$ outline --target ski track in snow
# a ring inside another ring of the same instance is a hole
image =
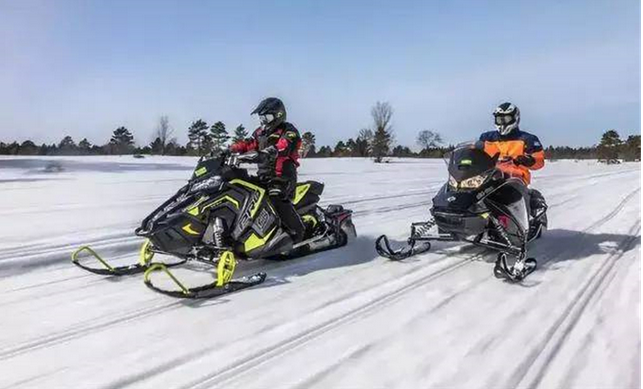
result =
[[[0,222],[0,231],[10,238],[0,248],[0,305],[4,334],[0,335],[0,363],[11,373],[0,375],[0,387],[61,387],[72,385],[107,388],[136,387],[204,388],[209,387],[522,387],[636,387],[640,386],[639,279],[627,275],[634,269],[640,272],[640,163],[608,166],[585,162],[558,161],[535,173],[534,183],[549,201],[550,232],[532,245],[530,254],[539,260],[539,269],[519,286],[496,280],[492,274],[493,253],[469,246],[436,243],[432,251],[398,264],[375,255],[374,238],[383,232],[399,242],[406,238],[411,222],[426,219],[432,199],[447,175],[442,161],[404,160],[378,166],[364,159],[304,160],[300,180],[315,179],[326,183],[323,204],[340,203],[353,210],[359,238],[346,248],[286,262],[255,261],[241,267],[241,273],[267,270],[269,278],[264,285],[215,300],[179,301],[148,291],[137,276],[117,279],[84,273],[69,263],[69,254],[79,245],[89,243],[110,258],[134,261],[139,241],[131,232],[139,220],[175,191],[188,174],[193,158],[148,158],[156,170],[119,173],[74,171],[20,180],[21,171],[0,172],[0,201],[0,220],[19,220],[15,226]],[[40,230],[29,228],[22,240],[15,232],[43,217],[59,218],[67,212],[72,214],[59,226],[46,221]],[[86,159],[78,158],[73,166],[81,166]],[[165,171],[159,167],[166,163],[174,168]],[[102,158],[105,167],[114,160]],[[477,323],[472,327],[462,327],[462,323]],[[620,316],[605,314],[616,309]],[[426,340],[428,349],[417,347]]]

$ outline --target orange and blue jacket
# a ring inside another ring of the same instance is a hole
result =
[[[535,162],[532,166],[528,167],[511,163],[501,163],[497,165],[501,170],[513,176],[518,176],[529,186],[531,179],[530,170],[536,170],[541,169],[544,165],[544,153],[542,145],[536,136],[518,129],[516,129],[509,134],[504,136],[497,131],[492,131],[486,132],[481,135],[479,140],[484,143],[484,149],[486,153],[492,157],[499,153],[499,159],[508,158],[513,159],[522,155],[529,155],[533,157]]]

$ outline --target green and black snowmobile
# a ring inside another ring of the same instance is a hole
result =
[[[72,254],[72,262],[85,270],[104,275],[120,275],[144,273],[144,281],[147,286],[159,292],[176,297],[197,298],[212,297],[260,284],[265,280],[266,274],[262,272],[238,278],[233,278],[238,259],[289,259],[344,246],[357,235],[352,220],[352,211],[344,209],[341,205],[330,205],[323,209],[318,205],[324,186],[321,182],[309,181],[298,183],[292,202],[306,227],[304,241],[293,243],[272,206],[266,190],[256,178],[250,176],[239,164],[255,159],[254,153],[241,155],[222,155],[200,159],[190,180],[174,195],[145,218],[135,232],[139,236],[147,238],[141,249],[139,262],[128,266],[113,267],[88,246],[81,247]],[[189,261],[196,261],[212,265],[216,276],[214,282],[196,287],[187,287],[168,268],[183,264]],[[173,290],[163,289],[152,283],[150,275],[155,272],[164,272],[178,288]],[[101,268],[90,267],[79,260],[82,252],[88,253],[102,264]],[[173,256],[180,261],[169,264],[151,261],[156,253]]]

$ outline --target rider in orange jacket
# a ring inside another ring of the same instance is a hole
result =
[[[491,156],[499,155],[499,169],[512,176],[521,178],[526,185],[531,184],[531,170],[537,170],[544,167],[545,161],[543,148],[538,138],[534,135],[519,129],[520,117],[520,110],[512,103],[506,102],[499,105],[493,112],[494,122],[497,130],[483,133],[479,140],[484,148],[485,152]],[[544,206],[545,201],[541,193],[534,189],[529,189],[531,214],[535,213]]]

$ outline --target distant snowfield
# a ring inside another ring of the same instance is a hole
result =
[[[410,222],[426,219],[433,196],[447,177],[441,160],[396,160],[379,166],[365,159],[338,159],[302,160],[300,180],[314,179],[326,183],[322,204],[337,203],[353,210],[358,239],[344,248],[288,262],[252,264],[263,268],[270,276],[264,285],[215,300],[179,301],[147,290],[139,277],[105,278],[84,272],[70,263],[69,253],[80,244],[92,244],[108,257],[134,261],[141,240],[132,235],[141,220],[189,178],[195,158],[159,157],[140,159],[125,157],[0,157],[0,388],[122,388],[430,388],[633,388],[641,386],[640,367],[640,163],[604,166],[591,162],[556,161],[535,174],[533,185],[542,191],[549,204],[550,231],[532,246],[529,254],[539,260],[539,269],[521,284],[515,285],[496,280],[491,273],[495,256],[479,249],[453,244],[435,244],[433,251],[398,264],[376,256],[373,239],[383,233],[400,242],[407,237]],[[184,274],[189,280],[208,276]]]

